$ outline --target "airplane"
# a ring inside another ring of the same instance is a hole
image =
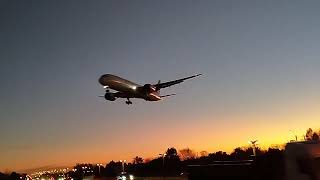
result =
[[[105,88],[105,92],[106,92],[104,96],[98,96],[100,97],[104,97],[105,99],[110,101],[114,101],[118,98],[125,98],[127,99],[126,104],[130,105],[133,102],[129,100],[131,99],[129,98],[138,98],[143,99],[147,101],[158,101],[163,99],[161,98],[172,96],[177,94],[161,95],[160,94],[160,89],[166,88],[176,84],[182,83],[184,81],[188,79],[194,78],[202,75],[203,74],[198,74],[184,78],[167,82],[161,83],[160,79],[157,84],[146,84],[142,86],[140,85],[112,74],[103,74],[99,79],[99,83]],[[117,91],[118,92],[110,92],[110,89]]]

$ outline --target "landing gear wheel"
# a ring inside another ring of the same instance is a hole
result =
[[[128,105],[132,104],[132,103],[129,99],[128,97],[126,103]]]
[[[127,106],[128,105],[132,104],[132,102],[130,101],[126,101]]]
[[[105,86],[102,88],[104,88],[106,93],[109,93],[110,91],[109,86]]]

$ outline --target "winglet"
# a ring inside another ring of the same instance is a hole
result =
[[[198,74],[185,78],[186,79],[194,78],[200,76],[202,76],[201,72],[200,74]]]
[[[197,77],[203,75],[201,74],[202,73],[198,74],[188,77],[181,79],[184,80],[185,80]]]

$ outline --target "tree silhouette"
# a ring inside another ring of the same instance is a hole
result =
[[[221,151],[217,151],[219,152],[211,153],[208,155],[210,159],[210,160],[217,161],[221,161],[230,160],[230,159],[229,155],[225,152]]]
[[[247,151],[244,150],[239,147],[237,148],[235,148],[233,152],[230,154],[234,159],[241,160],[251,158],[249,157],[253,154],[251,152]]]
[[[6,177],[6,175],[0,172],[0,179],[5,179]]]
[[[166,152],[166,155],[163,160],[164,160],[163,162],[164,174],[167,176],[175,176],[179,175],[181,166],[180,163],[181,163],[176,149],[172,147],[170,148],[168,148]]]
[[[319,141],[319,136],[315,131],[312,136],[312,140]]]
[[[168,148],[166,152],[166,158],[168,159],[175,160],[173,159],[177,160],[180,160],[176,149],[172,147],[170,148]]]
[[[134,159],[133,157],[133,164],[142,164],[143,162],[143,158],[138,156],[137,155]]]
[[[9,173],[10,172],[6,173],[1,173],[0,171],[0,180],[19,180],[24,179],[24,178],[26,174],[19,174],[15,172]]]
[[[11,173],[9,178],[11,179],[9,180],[20,180],[21,175],[20,175],[17,173],[15,172],[13,172]]]
[[[314,131],[310,128],[308,128],[306,132],[306,136],[305,134],[306,140],[310,141],[311,139],[312,141],[313,132]]]
[[[206,151],[201,151],[200,153],[200,157],[204,157],[208,156],[208,152]]]
[[[108,177],[113,177],[117,175],[121,170],[120,171],[121,167],[121,163],[117,162],[119,163],[117,163],[113,161],[109,162],[106,166],[104,171],[104,175]]]
[[[320,131],[319,132],[319,133],[318,133],[314,131],[312,130],[314,129],[308,128],[306,132],[305,139],[305,140],[309,141],[314,140],[319,141],[320,137],[319,139],[320,134]]]
[[[190,148],[187,148],[179,150],[180,156],[182,160],[196,159],[194,158],[196,158],[196,153],[192,150]]]

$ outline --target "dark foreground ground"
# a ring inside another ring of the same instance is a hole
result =
[[[188,180],[188,178],[186,177],[135,177],[135,179],[133,180]],[[115,176],[114,178],[104,178],[94,179],[97,180],[116,180]]]

